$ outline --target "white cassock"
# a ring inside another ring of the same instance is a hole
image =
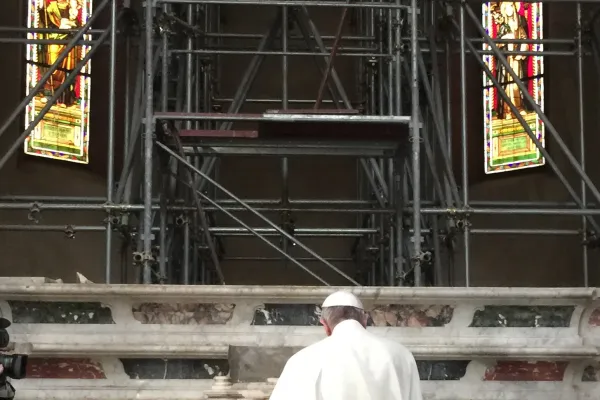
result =
[[[422,400],[419,375],[415,359],[407,349],[398,343],[377,336],[367,331],[358,321],[347,320],[340,323],[335,327],[331,336],[302,350],[289,359],[269,400]]]

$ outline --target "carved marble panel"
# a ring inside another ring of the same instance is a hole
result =
[[[452,306],[442,305],[378,305],[367,311],[369,315],[368,326],[420,327],[441,327],[449,323],[452,318],[453,310]],[[252,325],[305,326],[320,326],[321,306],[313,304],[267,304],[256,310]]]
[[[459,380],[465,375],[467,367],[470,362],[469,360],[442,360],[438,361],[428,360],[417,360],[417,364],[419,375],[421,380],[434,381],[438,381]]]
[[[215,304],[191,303],[145,303],[134,306],[132,310],[134,318],[144,324],[193,325],[213,325],[226,324],[232,317],[235,308],[235,304],[223,304],[219,303]]]
[[[470,327],[516,327],[521,328],[544,327],[560,328],[569,326],[571,318],[575,308],[574,306],[485,306],[483,310],[476,310]]]
[[[223,375],[229,373],[229,365],[228,360],[210,359],[121,359],[126,374],[132,379],[211,379],[219,375]]]
[[[320,306],[312,304],[266,304],[262,307],[258,308],[255,312],[252,325],[299,326],[316,326],[320,325],[320,321],[321,310]]]
[[[453,307],[446,305],[378,305],[369,310],[369,326],[415,327],[443,327],[451,321],[453,314]]]
[[[114,324],[110,308],[104,306],[98,302],[48,302],[26,301],[8,301],[11,308],[12,316],[12,322],[22,324],[44,323],[63,324]]]

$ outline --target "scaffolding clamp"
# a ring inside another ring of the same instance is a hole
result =
[[[150,264],[155,263],[156,260],[152,252],[148,253],[144,252],[133,252],[133,261],[134,265],[142,265],[148,263],[146,262],[152,263]]]
[[[376,67],[378,63],[378,59],[375,57],[370,57],[367,61],[368,66],[374,70],[375,70]]]
[[[108,220],[109,226],[115,231],[119,232],[123,238],[131,238],[135,234],[135,230],[129,225],[130,216],[128,212],[124,212],[117,215],[109,215]]]
[[[76,232],[72,225],[66,225],[64,230],[65,238],[70,239],[75,239]]]
[[[397,17],[392,18],[392,27],[395,29],[404,26],[404,21],[405,23],[404,17],[403,19],[401,15],[398,19]]]
[[[121,222],[121,217],[117,215],[113,215],[111,214],[105,219],[105,223],[106,223],[112,227],[113,229],[117,229],[117,227],[120,227],[122,223]]]
[[[34,224],[38,224],[40,222],[41,218],[41,209],[38,203],[33,203],[29,211],[28,216],[28,220],[32,221]]]
[[[471,227],[470,217],[471,215],[469,208],[463,209],[448,209],[448,216],[449,228],[450,232],[457,232],[455,231],[463,232]]]
[[[408,124],[409,128],[413,128],[415,125],[415,123],[412,119]],[[423,123],[419,121],[417,124],[418,129],[422,130],[423,128]],[[408,139],[410,143],[412,143],[414,142],[414,138],[411,134]],[[418,141],[419,139],[419,143],[425,142],[424,141],[423,137],[419,136]]]
[[[107,202],[103,205],[107,212],[107,217],[103,221],[107,228],[107,229],[111,229],[114,231],[119,231],[123,233],[128,232],[130,233],[128,222],[129,212],[122,212],[114,213],[115,209],[114,204],[110,202]]]
[[[417,262],[421,264],[427,264],[431,262],[433,257],[431,252],[429,251],[421,251],[421,252],[411,257],[412,262]]]
[[[588,231],[584,237],[582,244],[587,247],[591,249],[596,249],[600,248],[600,239],[596,233],[596,232],[592,231]]]
[[[183,214],[179,214],[175,219],[175,225],[179,227],[183,226],[188,223],[189,223],[189,219],[187,215]]]

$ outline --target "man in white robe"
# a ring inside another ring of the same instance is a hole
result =
[[[350,292],[335,292],[323,302],[321,322],[328,337],[300,351],[289,359],[269,400],[422,400],[419,375],[415,360],[411,353],[401,344],[377,336],[366,330],[367,316],[360,300]]]

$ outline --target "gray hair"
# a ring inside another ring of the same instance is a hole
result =
[[[321,318],[326,322],[328,326],[332,329],[338,324],[346,320],[354,320],[364,324],[366,317],[366,313],[361,309],[349,306],[334,306],[332,307],[327,307],[322,309]]]

